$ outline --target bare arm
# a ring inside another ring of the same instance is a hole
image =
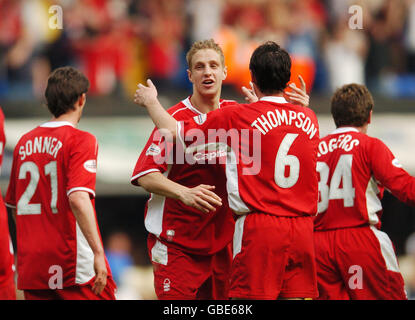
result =
[[[136,92],[134,98],[135,103],[142,106],[146,108],[152,120],[156,126],[161,132],[163,134],[169,133],[175,141],[176,137],[176,128],[177,122],[163,107],[160,103],[157,97],[157,90],[152,81],[148,79],[147,82],[148,86],[145,86],[140,83]],[[164,132],[165,129],[168,132]]]
[[[169,179],[159,172],[153,172],[141,177],[137,180],[140,185],[149,192],[179,200],[185,204],[206,213],[215,210],[215,207],[222,205],[221,199],[212,190],[216,187],[202,184],[192,188],[188,188]]]
[[[96,274],[95,281],[93,287],[93,292],[98,295],[102,292],[106,285],[107,281],[107,269],[106,267],[104,250],[97,229],[94,211],[89,194],[84,191],[75,191],[69,195],[69,203],[73,213],[80,228],[94,254],[94,267]]]

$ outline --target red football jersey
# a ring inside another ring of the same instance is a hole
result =
[[[313,215],[317,214],[318,188],[316,168],[319,128],[317,118],[311,109],[290,104],[282,97],[264,97],[255,103],[230,106],[221,110],[216,110],[206,115],[195,117],[185,122],[178,122],[177,128],[179,141],[186,145],[186,154],[202,148],[216,148],[220,151],[225,149],[227,157],[226,169],[228,201],[231,209],[239,214],[251,212],[261,212],[281,216],[294,216]]]
[[[95,276],[94,267],[94,255],[77,222],[71,210],[68,197],[72,192],[81,190],[89,193],[94,207],[97,153],[98,147],[96,138],[89,133],[76,129],[71,123],[63,121],[46,123],[23,135],[17,144],[14,151],[12,168],[6,200],[7,205],[16,208],[17,240],[17,255],[18,289],[49,289],[51,278],[62,272],[63,287],[67,287],[88,282]],[[107,262],[108,274],[110,270]]]
[[[380,140],[359,132],[356,128],[348,127],[342,127],[337,129],[331,134],[321,139],[319,146],[317,169],[319,173],[319,188],[320,194],[318,208],[319,213],[315,219],[315,230],[323,230],[370,225],[380,226],[380,219],[382,211],[381,200],[385,188],[402,201],[415,206],[415,178],[411,177],[402,167],[387,146]]]
[[[194,157],[190,158],[185,155],[180,145],[176,145],[161,138],[159,132],[155,129],[152,133],[136,164],[131,181],[133,185],[138,185],[137,179],[151,172],[160,172],[173,181],[188,187],[194,187],[200,184],[212,185],[216,186],[215,193],[222,198],[222,206],[215,211],[207,214],[184,204],[180,201],[155,194],[152,194],[147,203],[145,215],[145,226],[147,231],[157,236],[160,240],[187,252],[205,255],[213,254],[221,250],[233,239],[234,221],[226,200],[226,180],[220,164],[205,164],[210,160],[222,156],[218,153],[210,153],[200,152]],[[167,110],[176,120],[183,120],[202,115],[191,103],[189,97]],[[236,102],[227,100],[220,100],[220,109]]]
[[[0,288],[4,285],[9,282],[14,273],[14,262],[13,247],[9,236],[8,219],[7,212],[4,204],[3,199],[1,192],[0,193]],[[4,115],[0,107],[0,169],[2,164],[3,158],[3,153],[6,141],[5,137],[4,126]]]

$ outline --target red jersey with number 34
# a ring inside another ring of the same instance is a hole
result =
[[[48,122],[27,133],[20,139],[14,150],[12,170],[6,200],[8,206],[16,208],[17,212],[16,220],[17,226],[17,253],[18,289],[54,289],[59,284],[58,277],[62,276],[62,287],[67,287],[88,282],[95,276],[94,267],[94,255],[81,230],[70,207],[68,196],[75,191],[84,191],[89,193],[94,206],[97,152],[98,147],[96,139],[92,134],[77,129],[68,122]],[[107,263],[108,274],[111,273]]]
[[[370,225],[374,225],[380,228],[380,219],[382,211],[381,200],[385,187],[400,200],[410,205],[415,206],[415,178],[407,173],[386,145],[378,139],[359,132],[355,127],[342,127],[320,140],[317,168],[319,175],[319,187],[320,197],[318,207],[319,214],[315,219],[315,230],[325,230]]]
[[[293,217],[313,215],[317,214],[318,190],[318,183],[316,170],[317,150],[319,139],[319,130],[317,118],[312,110],[288,103],[283,97],[270,96],[261,98],[257,103],[236,105],[213,111],[205,115],[195,117],[187,121],[178,122],[177,126],[178,138],[186,148],[186,154],[195,151],[205,148],[226,149],[226,168],[228,203],[231,209],[238,214],[253,212],[258,212],[281,216]]]

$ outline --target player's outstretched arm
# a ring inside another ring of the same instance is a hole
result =
[[[92,289],[95,294],[100,294],[106,286],[108,273],[105,260],[105,253],[97,229],[94,211],[89,194],[84,191],[74,191],[69,196],[69,203],[73,213],[80,228],[94,254],[94,267],[96,275],[94,284]]]
[[[174,139],[176,138],[176,126],[177,122],[163,107],[160,103],[157,97],[158,93],[156,88],[149,78],[147,81],[147,86],[142,85],[140,82],[134,96],[134,102],[139,105],[144,106],[147,110],[152,120],[156,126],[160,130],[167,130],[171,134]]]
[[[169,179],[159,172],[153,172],[139,178],[137,181],[143,188],[149,192],[161,195],[167,197],[179,200],[185,204],[206,213],[216,210],[214,208],[222,205],[221,198],[212,191],[216,187],[202,184],[192,188],[188,188]]]

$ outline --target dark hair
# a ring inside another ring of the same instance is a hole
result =
[[[66,113],[70,110],[74,110],[74,105],[81,95],[89,90],[89,82],[85,75],[73,67],[62,67],[54,70],[49,77],[47,87],[45,91],[45,95],[49,111],[56,117]]]
[[[251,71],[253,79],[261,92],[265,94],[274,94],[282,91],[286,88],[291,76],[291,59],[288,53],[276,43],[271,41],[269,41],[255,49],[251,57],[249,67]]]
[[[336,127],[345,126],[361,127],[369,120],[370,112],[373,108],[374,104],[373,98],[366,86],[353,83],[354,84],[347,84],[336,90],[331,100],[331,111]]]

